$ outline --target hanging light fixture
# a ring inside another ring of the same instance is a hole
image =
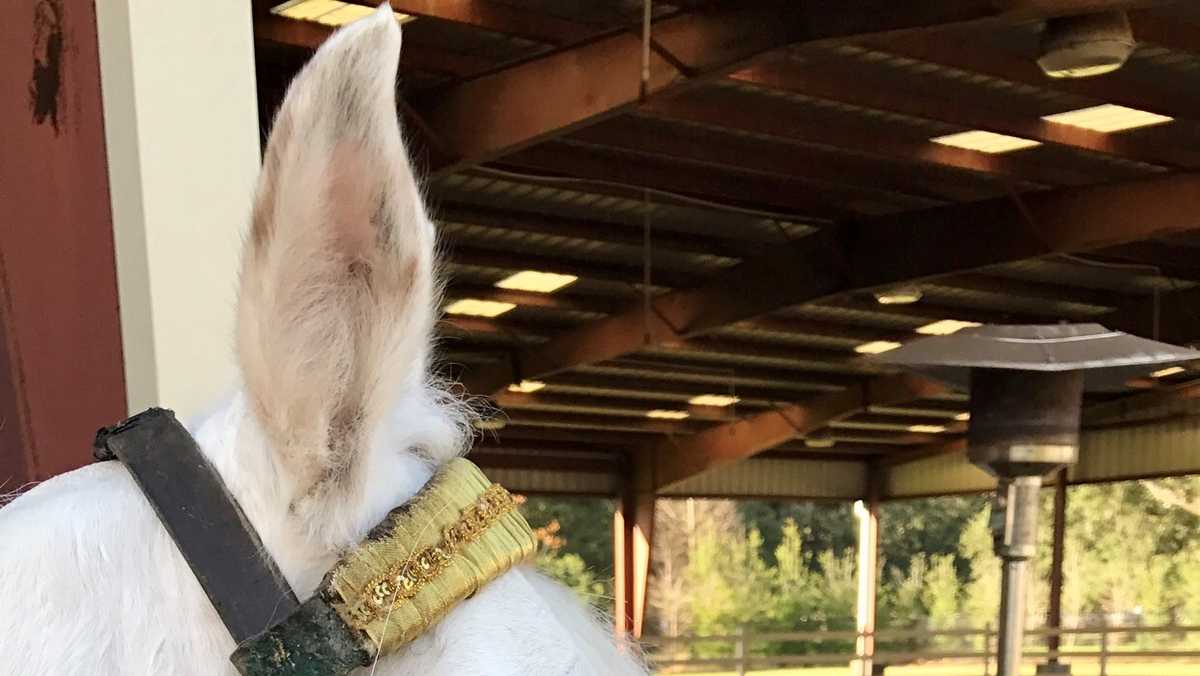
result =
[[[823,428],[814,431],[805,436],[804,443],[806,447],[816,449],[826,449],[835,446],[836,442],[831,433],[828,429]]]
[[[884,305],[904,305],[916,303],[922,299],[923,293],[921,289],[916,287],[896,287],[888,289],[877,291],[873,294],[878,303]]]
[[[504,429],[507,425],[508,419],[506,415],[494,400],[490,398],[484,398],[481,404],[478,408],[479,416],[472,421],[472,425],[478,430],[483,431],[498,431]]]
[[[1047,21],[1041,38],[1041,53],[1037,62],[1046,75],[1053,78],[1083,78],[1097,76],[1117,70],[1124,64],[1136,46],[1128,17],[1124,12],[1114,11],[1094,14],[1053,18]]]

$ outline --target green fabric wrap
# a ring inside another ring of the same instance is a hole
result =
[[[231,657],[231,661],[243,676],[338,676],[370,663],[371,657],[363,647],[356,632],[347,625],[327,601],[317,596],[303,603],[296,613],[264,633],[243,643]]]

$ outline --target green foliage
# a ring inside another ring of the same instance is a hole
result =
[[[596,574],[578,554],[545,549],[539,551],[536,562],[538,569],[574,590],[579,596],[597,608],[611,612],[611,579],[608,585],[598,579]]]
[[[839,554],[854,550],[856,543],[856,528],[849,504],[835,505],[823,503],[781,503],[757,501],[739,501],[735,507],[743,523],[758,530],[763,538],[763,555],[768,565],[774,565],[774,553],[783,539],[785,525],[790,522],[800,530],[809,549],[816,551],[830,550]]]
[[[955,555],[955,568],[961,580],[966,580],[970,563],[958,556],[961,536],[968,523],[981,512],[987,512],[988,496],[953,496],[946,497],[887,502],[882,505],[880,512],[880,553],[885,570],[896,569],[907,575],[910,563],[935,555]],[[846,528],[853,528],[853,523],[848,521]]]
[[[586,601],[601,611],[611,613],[613,576],[612,559],[612,518],[614,507],[611,501],[600,499],[526,497],[519,508],[537,534],[540,544],[536,563],[539,569],[572,589]]]
[[[702,500],[659,501],[655,540],[655,573],[650,590],[656,614],[651,621],[662,633],[728,635],[743,627],[749,632],[853,630],[856,589],[856,524],[848,507]],[[1200,624],[1200,477],[1146,482],[1087,485],[1069,488],[1064,572],[1063,613],[1066,623],[1095,622],[1104,613],[1110,622]],[[999,603],[1000,566],[993,553],[989,497],[976,495],[889,503],[881,511],[881,563],[877,623],[882,628],[929,628],[978,627],[995,622]],[[539,562],[544,569],[607,611],[611,592],[611,503],[606,501],[530,499],[522,509],[551,545],[543,549]],[[1030,626],[1044,622],[1051,554],[1052,490],[1046,490],[1041,501],[1038,552],[1027,605]],[[752,645],[758,654],[849,651],[853,642],[829,640]],[[727,643],[695,647],[698,656],[715,656],[731,649]],[[885,648],[922,648],[911,638]]]
[[[519,509],[534,529],[543,528],[556,521],[560,526],[559,534],[565,541],[561,548],[562,553],[578,555],[600,578],[613,576],[612,521],[615,506],[612,500],[596,498],[555,498],[527,496]]]

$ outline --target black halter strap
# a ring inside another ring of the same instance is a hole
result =
[[[119,460],[126,466],[163,523],[235,641],[241,644],[295,613],[301,604],[256,532],[218,474],[172,411],[153,407],[114,426],[99,430],[93,447],[96,460]]]
[[[93,455],[98,461],[117,460],[125,464],[175,543],[239,648],[230,658],[239,672],[247,676],[341,676],[366,663],[370,657],[360,644],[360,639],[320,594],[301,604],[220,476],[172,411],[153,407],[116,425],[97,431]]]

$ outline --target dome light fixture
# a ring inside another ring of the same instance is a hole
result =
[[[1087,78],[1109,73],[1118,69],[1124,64],[1136,46],[1127,14],[1121,11],[1113,11],[1094,14],[1053,18],[1048,20],[1042,33],[1040,55],[1036,62],[1046,75],[1052,78]]]

